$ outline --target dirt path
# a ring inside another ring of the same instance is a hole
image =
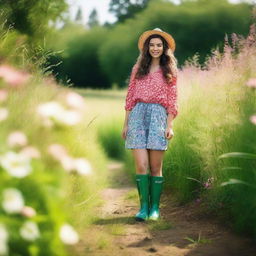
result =
[[[181,207],[173,200],[168,199],[165,193],[161,199],[161,209],[163,220],[157,224],[155,223],[136,222],[133,217],[139,208],[138,203],[137,190],[131,183],[123,171],[122,163],[112,161],[109,165],[109,173],[110,187],[102,191],[102,197],[104,201],[104,205],[99,207],[98,214],[92,227],[84,233],[81,241],[76,248],[76,255],[111,256],[174,256],[256,256],[256,247],[250,239],[240,237],[236,235],[224,228],[215,220],[200,214],[200,207],[194,203]]]

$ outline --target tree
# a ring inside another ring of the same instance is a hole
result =
[[[90,28],[94,27],[99,25],[98,16],[97,10],[94,8],[90,14],[89,16],[88,25]]]
[[[46,0],[42,1],[34,0],[17,0],[15,1],[11,0],[0,0],[0,9],[3,10],[7,17],[7,24],[12,25],[15,29],[24,34],[26,34],[31,38],[43,38],[47,29],[49,28],[49,24],[50,22],[54,23],[60,18],[63,12],[67,11],[68,7],[67,3],[63,0]]]
[[[118,20],[118,22],[122,22],[129,18],[135,17],[134,16],[134,15],[142,10],[147,7],[148,3],[153,0],[111,0],[110,4],[109,5],[109,12],[113,13],[117,18]]]
[[[83,16],[81,7],[79,7],[76,14],[75,18],[75,22],[79,24],[82,24],[83,20]]]

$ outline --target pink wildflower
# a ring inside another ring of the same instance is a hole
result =
[[[30,218],[35,216],[36,214],[36,213],[35,209],[29,206],[24,206],[21,211],[21,214],[26,217],[29,217]]]
[[[256,124],[256,113],[254,116],[253,114],[250,118],[250,120],[255,126]]]
[[[41,155],[37,148],[36,148],[32,146],[28,146],[24,148],[23,148],[20,153],[29,157],[30,158],[40,158]]]
[[[65,147],[59,144],[53,144],[48,147],[48,151],[54,159],[59,160],[60,160],[67,156],[68,155],[66,150]]]
[[[56,86],[56,81],[53,75],[48,75],[50,76],[44,77],[44,82],[47,84],[45,85]]]
[[[200,197],[199,199],[198,197],[195,201],[197,202],[195,203],[200,203],[201,201]]]
[[[206,189],[210,188],[210,183],[206,182],[205,184],[204,182],[204,186]]]
[[[213,184],[214,179],[215,178],[211,177],[209,178],[208,178],[206,182],[203,184],[204,188],[209,189],[212,187],[212,182]]]
[[[4,81],[14,87],[18,87],[23,84],[29,79],[30,75],[31,74],[27,74],[29,73],[19,71],[10,66],[6,65],[1,65],[0,68],[0,78],[3,78]]]
[[[6,90],[2,89],[0,89],[0,102],[4,102],[6,100],[8,96],[8,92]]]
[[[10,133],[7,139],[7,142],[10,147],[20,146],[24,146],[27,145],[27,138],[25,134],[23,132],[19,131],[15,131],[11,133]]]
[[[246,83],[247,86],[252,88],[256,88],[256,78],[250,78]]]

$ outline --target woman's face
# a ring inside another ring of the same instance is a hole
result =
[[[159,38],[152,38],[149,43],[149,51],[150,55],[154,58],[158,58],[162,55],[163,51],[163,43],[161,39]]]

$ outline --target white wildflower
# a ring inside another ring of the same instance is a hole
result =
[[[1,256],[5,256],[9,255],[9,250],[7,242],[3,241],[0,240],[0,254]]]
[[[59,121],[64,124],[71,126],[78,124],[81,120],[81,114],[79,112],[75,111],[73,111],[69,110],[64,112],[58,117],[58,121]]]
[[[83,97],[77,93],[71,91],[66,94],[66,101],[69,106],[74,108],[77,109],[84,110],[85,106],[85,102]]]
[[[0,223],[0,241],[7,241],[9,237],[9,235],[4,224]]]
[[[32,169],[30,163],[30,158],[20,153],[10,151],[0,156],[0,164],[10,175],[15,177],[22,178],[26,176],[31,173]]]
[[[92,173],[92,169],[91,165],[89,161],[83,158],[77,158],[75,159],[74,160],[74,165],[77,172],[81,175],[91,175]]]
[[[7,108],[0,108],[0,122],[6,120],[9,114],[9,112]]]
[[[68,172],[73,170],[75,169],[74,162],[74,158],[71,157],[67,155],[63,157],[60,160],[60,162],[64,170],[68,171]]]
[[[0,255],[3,256],[8,255],[9,251],[8,245],[7,242],[8,244],[9,235],[5,226],[5,225],[0,223]]]
[[[3,197],[2,206],[4,210],[8,213],[20,213],[20,212],[24,206],[24,200],[22,194],[18,189],[14,188],[8,188],[3,190]]]
[[[59,233],[61,241],[66,244],[70,244],[70,245],[75,244],[79,241],[79,237],[78,234],[70,224],[65,223],[65,224],[62,225],[60,229],[60,233]]]
[[[32,221],[28,220],[24,222],[24,223],[20,229],[20,234],[22,238],[29,241],[33,241],[40,237],[40,232],[38,227],[36,223]]]
[[[64,110],[64,109],[58,102],[50,101],[52,102],[47,102],[39,105],[37,109],[37,111],[41,116],[46,117],[54,118],[59,114],[61,114]]]
[[[71,110],[65,110],[65,109],[62,105],[57,102],[49,102],[39,105],[37,109],[37,112],[42,116],[44,120],[44,124],[46,124],[50,126],[52,126],[52,122],[59,125],[67,125],[71,126],[76,124],[81,121],[81,116],[79,112]]]

